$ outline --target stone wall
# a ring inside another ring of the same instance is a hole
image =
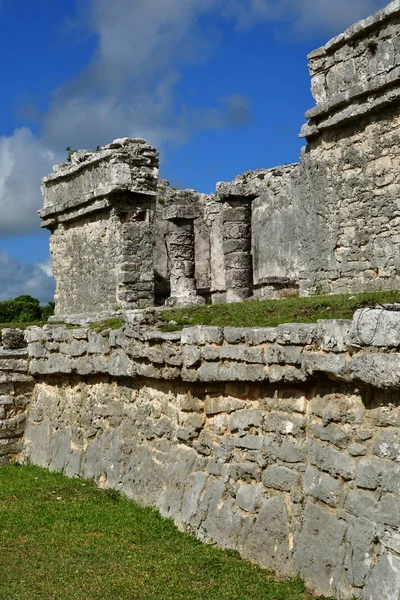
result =
[[[18,460],[23,447],[23,436],[25,428],[26,413],[34,387],[34,380],[28,371],[28,353],[22,330],[5,328],[1,331],[0,354],[0,466]]]
[[[99,334],[87,328],[65,329],[57,325],[27,330],[31,372],[37,382],[25,433],[24,456],[35,464],[62,471],[71,476],[93,477],[101,486],[117,488],[141,504],[155,506],[165,516],[172,517],[179,527],[207,541],[239,550],[242,555],[282,575],[299,574],[318,594],[335,595],[338,599],[395,600],[400,592],[400,406],[397,394],[400,387],[400,321],[399,312],[367,310],[358,312],[352,321],[321,321],[315,325],[281,325],[275,328],[237,328],[195,327],[168,334],[128,327]]]
[[[56,165],[52,174],[43,179],[42,190],[44,205],[39,214],[42,218],[42,226],[51,230],[50,249],[56,282],[55,314],[60,317],[76,314],[114,311],[116,307],[125,309],[146,307],[154,305],[154,279],[152,253],[153,241],[153,224],[158,173],[158,156],[156,150],[141,139],[122,138],[96,151],[81,151],[71,154],[71,164]]]
[[[373,289],[398,289],[400,284],[399,272],[400,262],[400,217],[398,201],[400,186],[399,130],[400,126],[400,4],[396,1],[374,16],[360,22],[309,56],[313,92],[317,105],[305,114],[309,120],[302,133],[308,140],[297,176],[298,211],[300,216],[298,233],[302,260],[301,294],[309,294],[320,291],[337,293]]]

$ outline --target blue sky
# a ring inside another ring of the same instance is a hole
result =
[[[72,0],[65,2],[50,0],[0,0],[0,37],[2,88],[0,102],[0,300],[28,292],[45,302],[52,298],[53,284],[48,267],[48,233],[40,230],[36,212],[41,206],[40,179],[50,171],[54,163],[66,159],[65,147],[94,148],[121,136],[142,136],[160,149],[160,175],[176,186],[212,192],[217,181],[230,180],[245,170],[274,166],[297,161],[302,142],[297,136],[304,119],[304,112],[312,106],[306,54],[357,20],[366,17],[387,4],[387,0],[112,0]]]

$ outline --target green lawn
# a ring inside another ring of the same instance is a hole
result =
[[[190,537],[179,533],[171,521],[162,519],[155,511],[141,508],[115,492],[96,489],[88,482],[74,480],[34,467],[5,466],[0,468],[0,553],[1,561],[0,600],[99,600],[179,600],[312,600],[299,581],[276,582],[265,571],[240,559],[237,553],[203,545]]]
[[[279,324],[292,322],[301,323],[313,323],[321,319],[351,319],[356,309],[368,306],[373,306],[378,303],[400,303],[400,291],[378,292],[365,292],[357,294],[314,296],[309,298],[295,297],[278,300],[250,301],[231,304],[210,305],[181,309],[164,310],[160,315],[165,324],[163,330],[170,331],[184,327],[201,324],[208,325],[246,327],[273,327]],[[175,321],[178,325],[170,325],[168,321]]]

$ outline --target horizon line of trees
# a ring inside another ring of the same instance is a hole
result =
[[[29,295],[22,295],[12,299],[4,301],[0,301],[0,323],[24,323],[36,321],[46,321],[50,316],[54,314],[54,304],[53,300],[46,305],[41,305],[39,300]]]

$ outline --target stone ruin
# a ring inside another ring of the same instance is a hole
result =
[[[214,194],[208,195],[191,190],[175,190],[165,181],[158,181],[158,152],[140,139],[120,139],[96,152],[82,151],[72,154],[72,164],[57,165],[53,174],[43,180],[44,207],[40,213],[44,226],[51,230],[51,252],[56,283],[56,314],[95,313],[160,305],[180,306],[239,301],[251,298],[279,298],[294,294],[337,293],[400,288],[400,1],[396,0],[376,14],[358,23],[308,56],[315,107],[308,111],[301,135],[307,141],[298,164],[247,172],[230,183],[218,183]]]

